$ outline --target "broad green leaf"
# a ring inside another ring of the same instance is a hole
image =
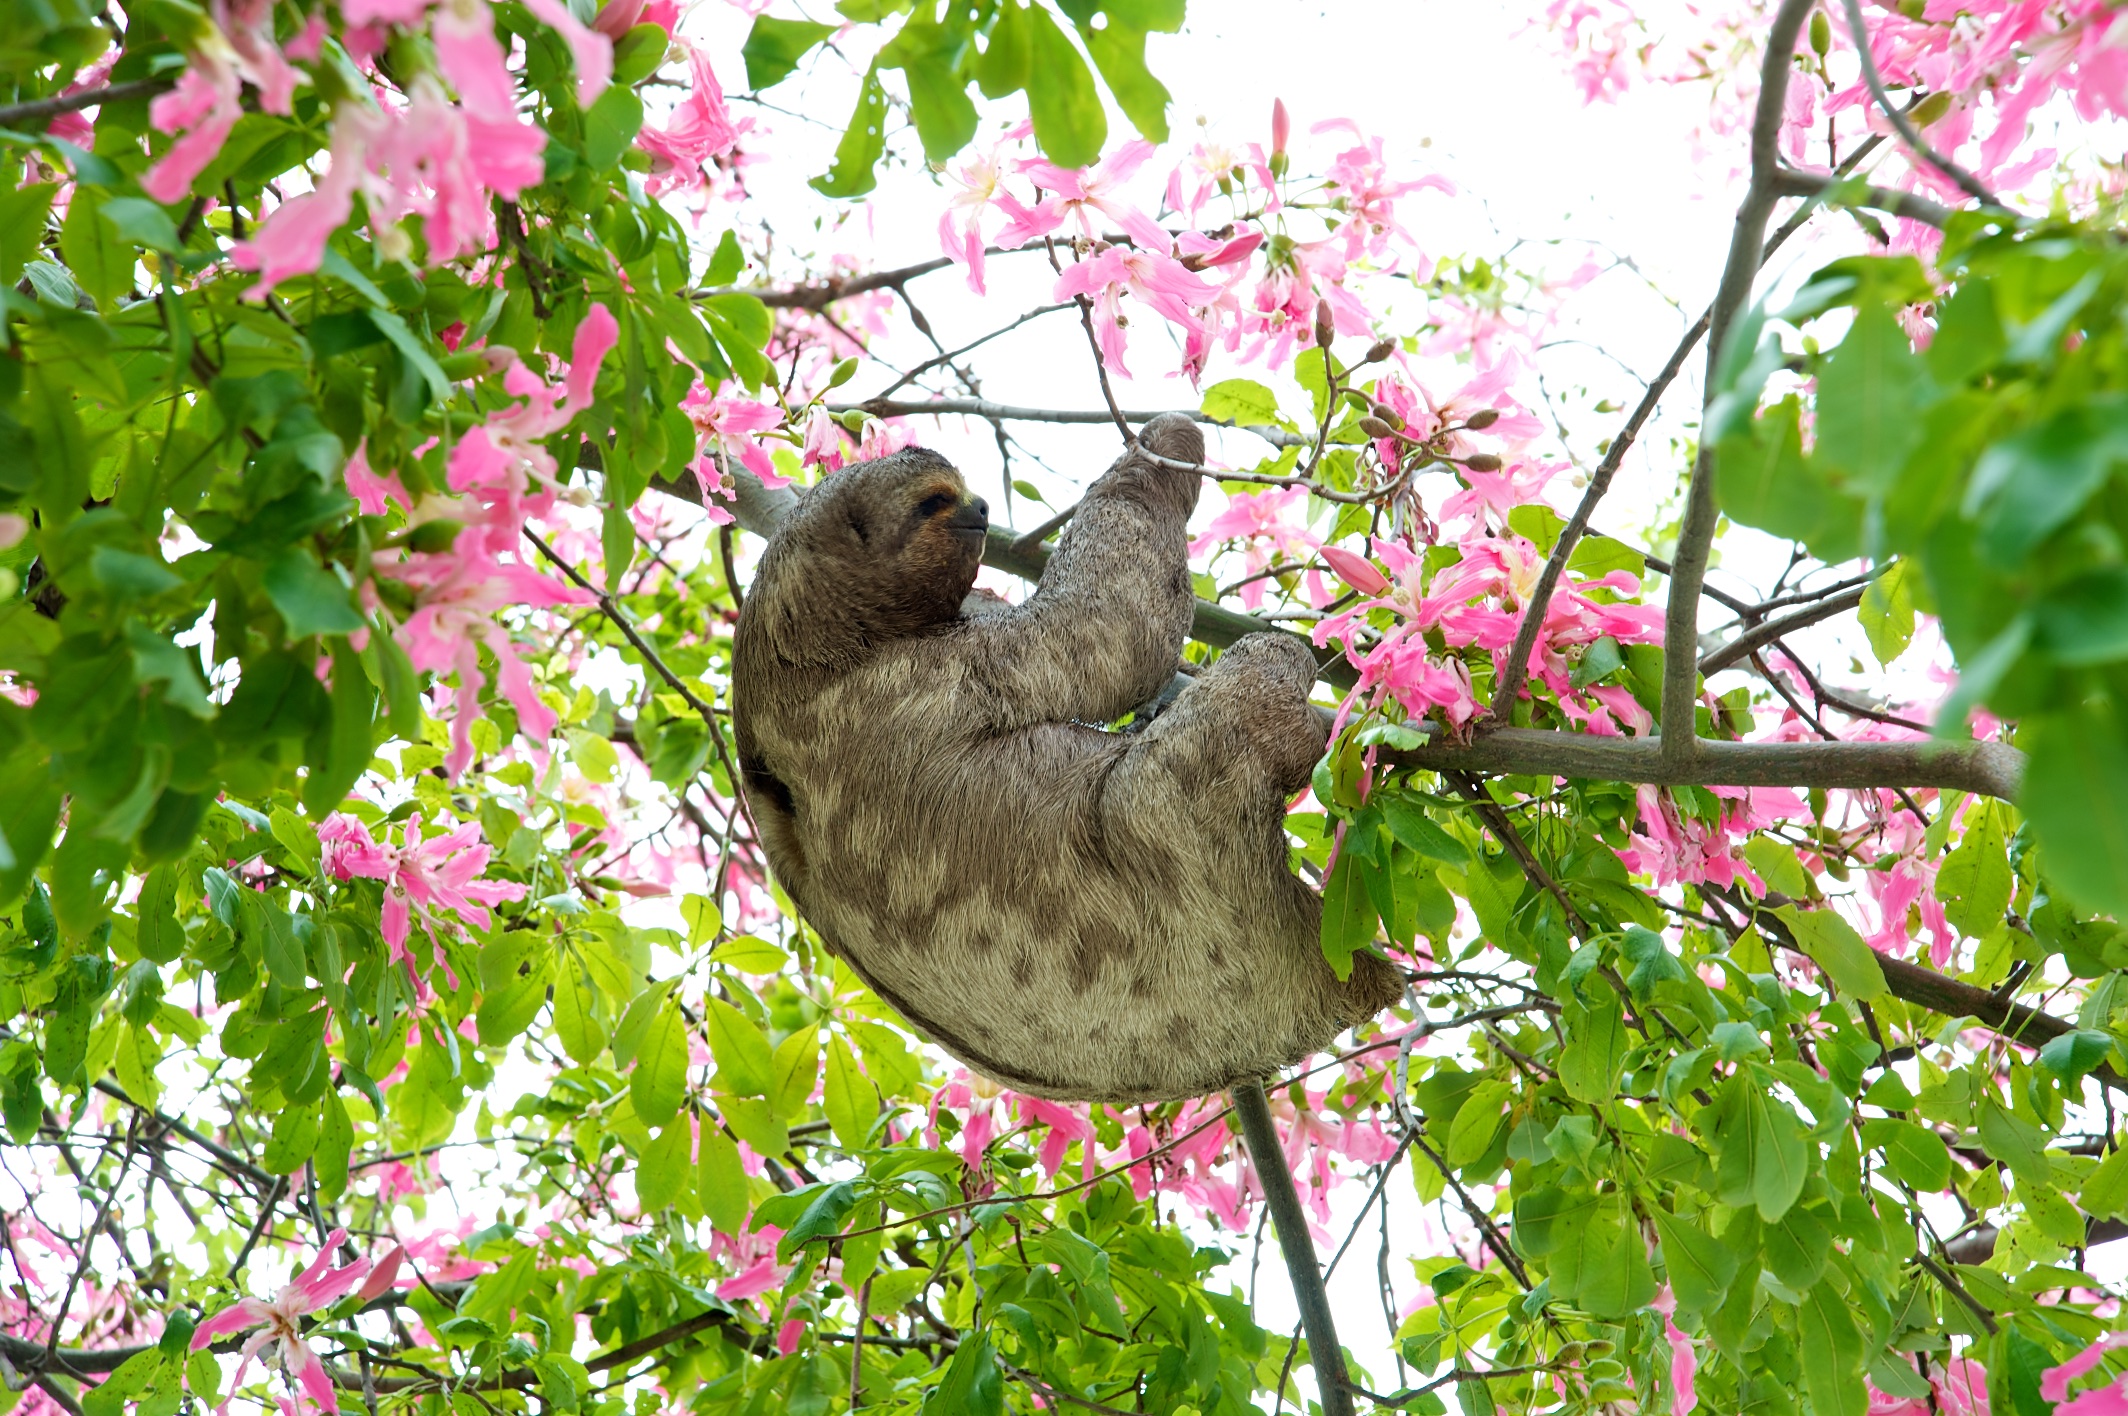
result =
[[[38,252],[49,208],[58,185],[51,183],[30,183],[19,187],[0,182],[0,286],[14,286],[22,276],[25,264]]]
[[[1656,1287],[1640,1232],[1620,1194],[1604,1195],[1582,1222],[1562,1227],[1549,1260],[1554,1294],[1600,1318],[1622,1318],[1654,1299]]]
[[[1870,1404],[1862,1373],[1866,1348],[1851,1315],[1848,1302],[1827,1283],[1820,1283],[1808,1292],[1797,1312],[1799,1340],[1798,1351],[1803,1367],[1803,1385],[1818,1416],[1864,1416]]]
[[[836,31],[834,26],[812,21],[784,19],[758,14],[740,53],[745,64],[749,89],[758,92],[772,87],[790,75],[807,52]]]
[[[272,1174],[287,1175],[310,1159],[318,1140],[321,1128],[320,1108],[314,1105],[287,1105],[275,1119],[271,1135],[261,1155],[260,1166]]]
[[[629,87],[613,84],[605,89],[584,114],[584,151],[586,160],[594,169],[611,166],[630,146],[644,123],[643,103]]]
[[[1028,31],[1030,60],[1027,91],[1035,138],[1043,155],[1060,167],[1076,169],[1092,165],[1100,156],[1107,133],[1107,120],[1091,73],[1076,47],[1044,8],[1038,5],[1024,11],[1017,23]]]
[[[1101,75],[1122,110],[1143,137],[1155,143],[1165,143],[1169,136],[1167,110],[1171,99],[1168,89],[1148,70],[1145,60],[1146,31],[1118,21],[1112,13],[1102,29],[1079,31]]]
[[[1785,1101],[1768,1095],[1749,1068],[1740,1071],[1724,1088],[1716,1133],[1718,1194],[1723,1203],[1737,1206],[1754,1205],[1761,1219],[1770,1224],[1784,1216],[1800,1194],[1809,1172],[1812,1148],[1799,1121]]]
[[[635,1178],[642,1209],[646,1215],[670,1208],[696,1187],[696,1178],[692,1127],[688,1116],[680,1115],[665,1122],[661,1133],[641,1155]]]
[[[1845,472],[1860,489],[1878,494],[1890,489],[1919,433],[1918,409],[1931,385],[1926,369],[1892,310],[1881,304],[1868,304],[1858,312],[1848,334],[1824,365],[1818,380],[1815,457]]]
[[[1977,1129],[1982,1148],[1991,1156],[2007,1164],[2022,1183],[2040,1185],[2051,1184],[2052,1170],[2045,1150],[2044,1135],[2031,1121],[2007,1109],[1992,1094],[1980,1098],[1977,1116]]]
[[[351,1119],[337,1092],[329,1091],[323,1099],[319,1137],[311,1160],[320,1191],[328,1200],[337,1200],[345,1191],[349,1174],[350,1156],[354,1140]]]
[[[102,195],[92,189],[77,188],[60,233],[60,252],[76,283],[101,307],[111,310],[119,296],[133,291],[136,253],[100,215]]]
[[[303,638],[318,634],[346,634],[364,628],[365,620],[353,606],[349,589],[336,575],[321,567],[306,548],[291,546],[270,564],[261,580],[271,600],[282,615],[290,638]]]
[[[1948,921],[1966,935],[1980,939],[2002,925],[2015,885],[2007,857],[2007,847],[2000,810],[1992,802],[1978,801],[1966,811],[1962,841],[1947,856],[1938,873],[1936,891]]]
[[[1003,1416],[1005,1409],[1003,1376],[989,1339],[978,1334],[962,1342],[947,1365],[944,1377],[923,1402],[923,1416]]]
[[[802,1115],[818,1080],[820,1071],[819,1035],[817,1026],[808,1026],[792,1034],[776,1047],[772,1059],[774,1082],[770,1097],[775,1114],[787,1123]]]
[[[1428,817],[1417,803],[1384,793],[1380,798],[1380,807],[1384,821],[1398,841],[1419,854],[1459,869],[1468,868],[1472,857],[1467,847]]]
[[[749,1190],[747,1177],[735,1141],[704,1121],[698,1151],[698,1186],[701,1205],[706,1217],[718,1232],[735,1236],[740,1233],[749,1211]]]
[[[1208,418],[1241,426],[1278,426],[1282,422],[1275,393],[1263,384],[1244,378],[1232,378],[1213,384],[1204,390],[1201,406],[1203,412]]]
[[[1850,558],[1858,552],[1862,504],[1834,489],[1815,459],[1806,459],[1801,451],[1800,402],[1792,396],[1772,406],[1758,421],[1724,439],[1718,446],[1717,492],[1724,511],[1733,520],[1783,538],[1801,541],[1822,558],[1833,561]]]
[[[1761,1229],[1765,1266],[1783,1283],[1797,1291],[1807,1290],[1819,1280],[1831,1250],[1833,1234],[1822,1222],[1802,1206],[1790,1208],[1779,1222],[1766,1224]]]
[[[1859,619],[1879,664],[1888,666],[1902,655],[1912,638],[1916,622],[1913,588],[1919,577],[1911,562],[1899,561],[1888,567],[1869,584],[1859,607]]]
[[[1922,1193],[1940,1192],[1948,1185],[1952,1174],[1952,1162],[1947,1146],[1935,1132],[1910,1121],[1892,1118],[1880,1118],[1864,1122],[1860,1135],[1863,1147],[1881,1152],[1884,1163],[1895,1178]]]
[[[870,192],[876,184],[875,167],[884,150],[887,105],[885,93],[875,68],[868,72],[829,172],[810,181],[814,189],[831,198],[852,198]]]
[[[1649,1213],[1660,1237],[1669,1281],[1682,1308],[1690,1312],[1705,1313],[1721,1305],[1738,1270],[1738,1257],[1734,1250],[1706,1233],[1698,1220],[1681,1218],[1662,1205],[1650,1206]]]
[[[1474,1089],[1457,1112],[1448,1132],[1443,1155],[1450,1168],[1460,1168],[1483,1157],[1508,1119],[1503,1107],[1513,1093],[1513,1085],[1503,1082],[1488,1082]]]
[[[1351,977],[1353,956],[1376,941],[1379,917],[1362,875],[1375,868],[1360,859],[1357,852],[1349,849],[1342,852],[1324,889],[1320,947],[1340,981]]]
[[[1594,980],[1587,989],[1587,1005],[1570,999],[1563,1003],[1561,1019],[1567,1039],[1558,1061],[1559,1080],[1574,1099],[1590,1103],[1609,1100],[1615,1092],[1628,1042],[1622,1002],[1609,984]]]
[[[2084,666],[2115,662],[2128,656],[2128,567],[2113,566],[2089,571],[2049,590],[2034,605],[2035,643],[2063,664]]]
[[[134,908],[136,922],[135,943],[142,957],[154,963],[169,963],[181,956],[185,945],[185,935],[175,913],[177,873],[170,865],[159,865],[148,873]]]
[[[669,999],[660,1004],[637,1043],[629,1093],[638,1115],[648,1124],[658,1126],[670,1124],[686,1095],[689,1054],[687,1023]]]
[[[769,1097],[775,1080],[773,1052],[762,1028],[730,1004],[711,997],[706,1004],[710,1044],[716,1065],[715,1083],[718,1088],[740,1096]]]
[[[1789,928],[1796,941],[1844,995],[1865,1001],[1881,996],[1885,988],[1882,969],[1872,948],[1846,920],[1830,908],[1806,911],[1793,906],[1782,906],[1773,911]]]
[[[984,96],[993,99],[1001,98],[1025,88],[1031,70],[1033,37],[1025,6],[1018,0],[1000,0],[992,28],[981,52],[973,61],[971,68]]]
[[[845,1149],[854,1151],[868,1144],[871,1125],[878,1112],[879,1099],[870,1082],[864,1075],[848,1043],[837,1035],[828,1041],[823,1098],[824,1108],[834,1134]]]
[[[1966,517],[1980,522],[1974,548],[1987,565],[2005,572],[2016,572],[2045,539],[2072,519],[2105,481],[2114,463],[2128,453],[2128,397],[2104,395],[2066,408],[2044,422],[2011,434],[1983,453],[1973,470],[1962,509]]]
[[[587,1064],[597,1058],[607,1045],[606,1027],[601,1012],[598,991],[586,966],[572,951],[564,951],[555,970],[553,1012],[556,1031],[568,1056],[580,1064]]]
[[[2079,1194],[2080,1207],[2088,1214],[2101,1219],[2116,1218],[2128,1213],[2128,1147],[2115,1147],[2085,1181]]]
[[[2020,742],[2030,757],[2019,803],[2042,844],[2047,875],[2082,906],[2120,916],[2128,915],[2128,753],[2115,712],[2089,701],[2028,719],[2021,727]]]

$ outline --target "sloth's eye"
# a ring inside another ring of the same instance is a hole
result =
[[[930,519],[956,506],[958,498],[943,492],[932,494],[919,503],[916,509],[918,516],[923,519]]]

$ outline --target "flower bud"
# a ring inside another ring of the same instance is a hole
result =
[[[1283,154],[1287,147],[1290,134],[1290,118],[1287,110],[1281,99],[1275,99],[1271,119],[1271,150],[1273,154]]]
[[[1916,129],[1924,129],[1939,121],[1947,115],[1951,108],[1953,100],[1950,92],[1936,92],[1926,97],[1911,111],[1910,120]]]
[[[1471,430],[1482,430],[1490,427],[1497,422],[1500,415],[1497,409],[1487,408],[1475,412],[1465,420],[1465,427]]]
[[[828,388],[839,387],[852,379],[857,371],[858,363],[857,357],[851,356],[840,360],[832,369],[828,382]]]
[[[1821,9],[1812,14],[1809,29],[1809,41],[1812,50],[1821,60],[1828,55],[1831,47],[1831,29],[1829,19]]]
[[[1314,332],[1315,343],[1320,347],[1327,347],[1335,340],[1335,328],[1334,315],[1329,301],[1325,298],[1319,300],[1315,317]]]
[[[836,416],[838,421],[848,432],[861,435],[869,416],[860,409],[851,408]]]
[[[408,532],[406,542],[409,549],[419,553],[437,554],[448,551],[463,528],[463,523],[451,518],[436,518],[417,525]]]
[[[1383,419],[1370,415],[1359,419],[1359,426],[1370,438],[1385,439],[1394,437],[1395,429]]]
[[[1405,421],[1398,412],[1385,403],[1376,402],[1370,410],[1373,416],[1395,429],[1405,428]]]
[[[1377,341],[1369,347],[1362,361],[1370,364],[1384,361],[1396,351],[1396,342],[1386,338]]]
[[[1464,459],[1464,465],[1471,471],[1491,473],[1498,471],[1503,464],[1499,456],[1488,453],[1479,453]]]
[[[1368,595],[1380,595],[1392,587],[1389,579],[1365,557],[1332,545],[1321,547],[1321,556],[1335,574],[1350,587]]]

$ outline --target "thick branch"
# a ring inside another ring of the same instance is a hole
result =
[[[1680,762],[1661,751],[1661,739],[1611,737],[1511,728],[1485,734],[1469,745],[1442,743],[1387,753],[1384,759],[1397,766],[1442,771],[1521,774],[1667,785],[1775,786],[1836,788],[1925,787],[1960,790],[2014,801],[2026,763],[2019,750],[2000,743],[1943,741],[1752,743],[1703,740],[1693,758]]]
[[[1716,373],[1730,325],[1748,299],[1759,265],[1766,227],[1776,200],[1775,177],[1779,166],[1777,141],[1798,33],[1815,0],[1783,0],[1769,30],[1751,138],[1751,184],[1737,214],[1722,281],[1709,315],[1708,399],[1715,397]],[[1697,693],[1696,643],[1699,600],[1718,518],[1713,447],[1703,438],[1696,455],[1672,574],[1665,628],[1665,668],[1661,706],[1662,754],[1680,763],[1690,759],[1696,747],[1695,716]]]
[[[17,127],[108,103],[160,92],[170,87],[168,80],[158,78],[136,80],[0,107],[0,127]]]
[[[1344,1357],[1305,1216],[1284,1158],[1262,1083],[1252,1080],[1233,1087],[1231,1098],[1247,1150],[1275,1228],[1306,1334],[1325,1416],[1353,1416],[1354,1409]]]
[[[1863,185],[1847,198],[1848,204],[1863,206],[1894,216],[1915,220],[1938,229],[1943,228],[1954,213],[1952,209],[1915,193],[1872,185]],[[1772,184],[1778,196],[1814,198],[1842,184],[1834,177],[1803,172],[1783,167],[1775,172]]]

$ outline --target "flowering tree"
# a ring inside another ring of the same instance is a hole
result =
[[[1552,329],[1606,265],[1425,248],[1428,205],[1464,199],[1390,134],[1288,116],[1236,146],[1173,143],[1147,36],[1181,28],[1183,0],[843,0],[830,24],[754,3],[744,46],[715,45],[671,0],[279,0],[16,3],[0,43],[0,279],[0,1408],[83,1416],[224,1409],[647,1412],[1429,1410],[2128,1413],[2117,1269],[2086,1253],[2128,1231],[2128,1164],[2112,1109],[2128,1068],[2128,503],[2128,279],[2111,124],[2128,116],[2128,21],[2101,0],[1762,0],[1659,27],[1616,0],[1557,0],[1533,17],[1591,103],[1652,83],[1706,87],[1706,175],[1742,188],[1721,285],[1600,446],[1566,437],[1543,390]],[[726,708],[731,629],[753,554],[806,484],[920,438],[990,438],[1021,526],[990,531],[991,589],[1017,594],[1071,518],[1068,481],[1035,469],[1066,424],[1136,436],[1120,387],[1135,370],[1216,430],[1218,496],[1191,546],[1200,598],[1184,675],[1245,632],[1283,625],[1316,648],[1330,748],[1288,820],[1295,868],[1321,884],[1330,961],[1379,950],[1408,973],[1406,1001],[1259,1098],[1091,1108],[1007,1093],[927,1049],[830,954],[768,877],[734,774]],[[798,76],[855,104],[816,190],[823,247],[747,181],[778,158],[768,92]],[[940,251],[853,262],[834,243],[881,177],[931,203]],[[1040,269],[1049,300],[948,345],[911,293],[957,280],[984,311],[1001,269]],[[1039,320],[1075,361],[1054,407],[985,398],[1001,337]],[[1378,1223],[1380,1312],[1332,1311],[1324,1279]],[[1257,1258],[1273,1220],[1303,1324],[1263,1326]],[[1815,253],[1801,283],[1761,278],[1783,246]]]

